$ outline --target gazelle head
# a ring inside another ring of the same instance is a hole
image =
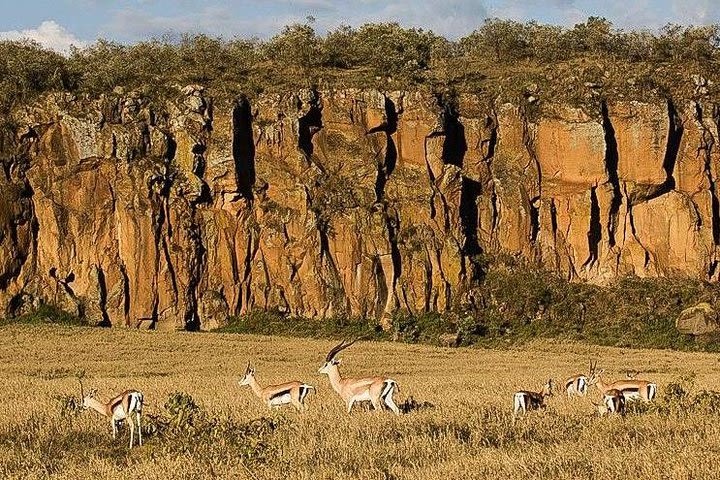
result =
[[[543,390],[542,391],[543,396],[553,396],[554,394],[555,385],[552,379],[549,379],[547,383],[543,386]]]
[[[96,389],[92,389],[87,395],[85,395],[83,382],[82,381],[85,375],[85,371],[83,371],[75,375],[78,381],[80,386],[80,397],[82,404],[82,409],[86,409],[90,408],[89,401],[90,399],[94,398],[97,391]]]
[[[246,367],[245,373],[242,379],[238,382],[240,386],[242,386],[249,385],[252,381],[254,377],[255,370],[251,366],[249,360]]]
[[[365,337],[359,337],[346,344],[346,340],[344,339],[338,344],[329,351],[326,357],[326,360],[324,364],[318,371],[318,373],[323,374],[330,374],[331,369],[336,366],[340,363],[339,359],[335,358],[338,353],[343,350],[347,348],[357,341]]]
[[[597,371],[597,361],[590,361],[590,366],[588,378],[588,387],[596,384],[600,377],[604,373],[604,369]]]
[[[591,401],[591,402],[595,407],[600,417],[602,417],[610,413],[610,411],[606,403],[605,402],[597,403],[593,401]]]
[[[87,395],[83,397],[83,401],[82,405],[84,409],[87,409],[91,407],[90,401],[95,398],[95,397],[97,393],[97,389],[92,389]]]

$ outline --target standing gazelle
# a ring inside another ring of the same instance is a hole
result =
[[[327,374],[332,387],[345,402],[347,406],[347,412],[350,413],[355,402],[360,401],[371,401],[375,410],[382,410],[383,403],[397,415],[400,415],[400,411],[393,399],[394,392],[399,389],[397,383],[392,379],[385,377],[345,378],[341,377],[338,367],[340,361],[335,358],[338,353],[355,343],[358,338],[348,343],[344,340],[330,350],[326,357],[325,364],[317,371],[322,374]]]
[[[604,369],[597,371],[597,361],[590,363],[590,375],[589,384],[597,386],[600,391],[604,394],[610,390],[614,389],[620,391],[626,400],[635,400],[640,399],[646,402],[652,401],[657,393],[657,384],[646,380],[630,379],[623,379],[607,384],[602,381],[601,376],[604,372]]]
[[[80,382],[81,389],[82,405],[84,409],[92,409],[111,420],[113,439],[117,437],[118,424],[126,419],[130,430],[130,449],[133,445],[135,428],[137,426],[139,445],[142,445],[141,415],[143,404],[143,395],[140,391],[134,390],[127,390],[114,397],[108,403],[103,403],[95,398],[96,390],[95,388],[85,397],[82,382]],[[133,420],[133,413],[135,417]]]
[[[545,408],[545,398],[553,395],[554,383],[550,378],[547,383],[543,387],[540,392],[534,392],[522,390],[513,394],[513,419],[522,409],[523,415],[529,409],[536,409]]]
[[[256,396],[260,398],[269,408],[278,407],[282,405],[291,404],[299,411],[306,411],[307,407],[304,402],[310,390],[315,390],[314,386],[297,381],[293,381],[281,384],[261,387],[255,377],[255,369],[250,367],[250,362],[248,362],[245,372],[244,377],[238,382],[240,386],[248,385]]]

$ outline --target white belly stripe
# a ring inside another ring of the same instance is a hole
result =
[[[270,400],[270,405],[276,406],[277,405],[283,405],[291,402],[291,395],[288,393],[282,395],[274,397]]]
[[[365,390],[365,391],[354,396],[351,398],[355,401],[370,401],[371,399],[370,393],[369,390]]]
[[[122,404],[119,404],[114,407],[113,412],[113,418],[116,420],[123,420],[126,418],[126,414],[123,408]]]

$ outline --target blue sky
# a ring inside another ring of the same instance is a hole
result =
[[[524,21],[529,20],[571,26],[592,15],[606,17],[621,29],[642,28],[656,29],[667,23],[692,24],[720,23],[720,8],[713,6],[717,0],[608,0],[600,1],[578,0],[445,0],[212,0],[201,1],[181,0],[38,0],[22,2],[6,0],[0,22],[0,38],[30,37],[60,51],[67,51],[71,43],[82,46],[101,37],[127,43],[169,33],[200,32],[228,37],[238,36],[267,38],[278,32],[285,25],[304,20],[309,14],[316,18],[315,28],[322,33],[343,24],[358,25],[368,22],[396,21],[406,26],[423,27],[452,38],[461,37],[475,29],[487,17],[497,17]]]

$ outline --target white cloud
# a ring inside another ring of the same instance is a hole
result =
[[[100,28],[99,36],[130,42],[170,33],[207,33],[212,35],[268,38],[279,32],[287,24],[306,21],[308,14],[316,19],[314,26],[321,34],[342,24],[357,26],[369,22],[397,22],[404,26],[428,29],[452,39],[464,36],[481,26],[486,17],[494,17],[524,21],[535,20],[539,22],[571,27],[586,20],[590,16],[602,16],[613,22],[617,28],[658,28],[669,22],[685,24],[703,24],[720,21],[720,10],[713,8],[717,0],[607,0],[600,2],[593,0],[315,0],[213,0],[198,3],[190,0],[135,0],[120,8],[110,9]],[[87,2],[112,3],[108,0],[82,0]],[[171,8],[151,8],[150,4],[167,6]]]
[[[386,2],[384,6],[356,19],[353,23],[357,25],[365,22],[379,22],[396,21],[402,25],[428,29],[452,39],[463,36],[480,26],[487,15],[487,8],[484,0],[426,0],[422,3],[415,0],[398,0],[391,2]]]
[[[283,26],[304,21],[304,16],[284,13],[262,18],[252,17],[241,18],[229,9],[221,7],[207,7],[197,11],[177,15],[161,16],[150,15],[139,9],[128,8],[117,11],[110,21],[103,26],[104,33],[114,37],[119,36],[126,40],[134,41],[157,37],[167,34],[190,33],[203,33],[228,37],[239,36],[245,37],[256,36],[267,36],[281,30]]]
[[[102,26],[102,35],[134,41],[173,32],[201,32],[229,37],[236,36],[256,36],[267,38],[279,32],[283,27],[292,23],[304,22],[309,14],[317,19],[315,26],[320,33],[343,24],[356,26],[369,22],[398,22],[402,25],[429,29],[452,38],[464,35],[478,27],[486,16],[485,0],[426,0],[422,3],[415,0],[269,0],[262,5],[269,9],[260,11],[249,5],[249,0],[237,0],[244,8],[230,8],[226,6],[210,6],[184,11],[171,11],[161,15],[154,15],[142,8],[124,8],[115,11],[107,23]]]
[[[51,20],[47,20],[42,22],[37,28],[31,29],[0,32],[0,40],[11,40],[30,39],[36,41],[41,45],[45,47],[66,55],[69,54],[71,45],[83,48],[87,44],[79,39],[56,22]]]
[[[629,29],[656,29],[668,23],[675,23],[683,25],[703,25],[720,21],[720,11],[715,7],[717,0],[637,0],[633,1],[621,0],[606,0],[602,3],[591,0],[494,0],[489,10],[489,15],[523,21],[538,19],[542,22],[546,22],[568,26],[584,21],[588,16],[599,16],[607,18],[618,28]]]

